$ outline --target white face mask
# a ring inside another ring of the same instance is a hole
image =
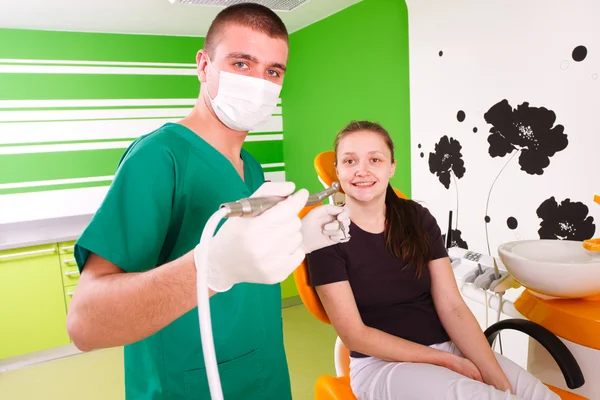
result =
[[[217,95],[212,100],[207,90],[207,95],[218,118],[232,130],[241,131],[249,131],[254,129],[266,122],[276,109],[281,89],[281,86],[266,80],[222,71],[218,73],[208,58],[208,63],[219,77],[219,86]]]

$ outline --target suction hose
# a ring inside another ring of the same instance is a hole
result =
[[[223,400],[223,395],[218,368],[213,336],[210,309],[210,301],[208,293],[208,254],[210,242],[222,219],[232,217],[251,217],[258,216],[284,199],[273,197],[244,198],[236,202],[223,204],[208,220],[203,230],[195,262],[196,270],[198,311],[200,334],[211,399],[216,400]],[[338,182],[334,182],[331,187],[308,197],[307,206],[316,205],[339,190],[340,186]]]

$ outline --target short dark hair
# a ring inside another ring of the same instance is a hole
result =
[[[215,47],[219,40],[219,37],[224,27],[229,24],[240,25],[268,35],[269,37],[282,39],[289,43],[288,33],[285,25],[278,15],[266,6],[254,3],[242,3],[227,7],[218,14],[213,21],[210,26],[204,41],[204,48],[211,58],[213,56]]]

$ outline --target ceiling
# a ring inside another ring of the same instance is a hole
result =
[[[0,0],[0,28],[10,28],[73,31],[123,33],[198,36],[204,36],[212,20],[223,7],[182,4],[172,4],[167,0]],[[310,0],[290,12],[278,12],[290,33],[323,19],[361,0]]]

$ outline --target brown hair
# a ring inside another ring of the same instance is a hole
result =
[[[254,3],[242,3],[227,7],[218,14],[211,24],[205,38],[204,47],[210,57],[213,57],[215,48],[221,33],[225,26],[229,24],[240,25],[268,35],[269,37],[282,39],[289,43],[288,33],[285,25],[277,14],[267,7]]]
[[[385,195],[386,212],[385,217],[385,229],[384,234],[388,251],[395,257],[406,262],[407,267],[413,264],[416,270],[416,276],[420,277],[431,258],[431,252],[429,236],[420,219],[419,206],[416,202],[398,197],[389,183]],[[337,166],[338,146],[343,139],[353,133],[361,131],[368,131],[378,134],[385,142],[391,153],[391,162],[394,162],[394,145],[391,136],[380,124],[368,121],[353,121],[339,132],[334,141],[335,155]]]

